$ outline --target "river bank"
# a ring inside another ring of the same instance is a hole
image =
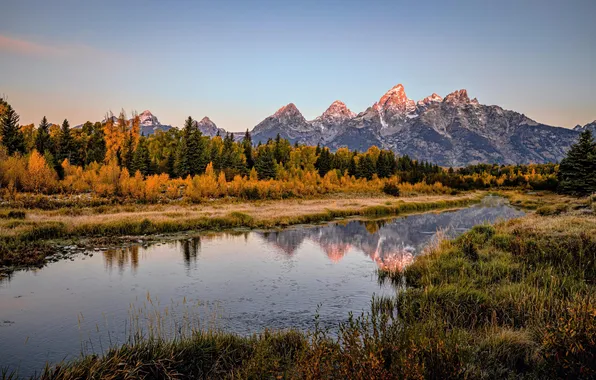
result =
[[[47,369],[40,377],[45,379],[106,378],[360,378],[408,379],[429,378],[592,378],[596,373],[593,354],[596,350],[596,216],[581,206],[587,200],[579,200],[564,207],[554,207],[565,202],[547,195],[558,203],[541,204],[538,208],[551,206],[559,215],[548,212],[534,213],[491,226],[482,224],[453,240],[445,240],[433,245],[402,272],[387,272],[380,277],[408,285],[396,297],[373,298],[370,313],[351,318],[332,333],[318,324],[308,333],[297,331],[266,331],[249,337],[232,334],[220,330],[190,329],[173,340],[157,333],[134,335],[130,342],[113,348],[104,356],[88,356]]]
[[[194,231],[218,231],[233,228],[273,228],[293,225],[325,222],[340,218],[393,216],[430,210],[462,207],[479,201],[487,192],[472,192],[460,195],[417,196],[398,198],[387,196],[361,197],[337,195],[318,199],[244,202],[215,202],[192,205],[147,205],[107,206],[50,210],[39,210],[6,209],[2,213],[6,216],[0,219],[0,267],[6,272],[25,267],[44,265],[47,256],[53,254],[57,245],[71,247],[80,243],[82,238],[94,238],[93,245],[104,244],[123,236],[134,236]]]

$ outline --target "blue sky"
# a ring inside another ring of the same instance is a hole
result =
[[[308,120],[320,115],[336,98],[342,100],[355,112],[363,111],[397,83],[403,83],[409,97],[418,100],[434,92],[443,95],[464,87],[483,104],[496,104],[519,111],[543,123],[568,127],[596,120],[596,1],[490,1],[309,1],[95,1],[3,0],[0,15],[0,90],[20,113],[22,123],[39,122],[43,114],[56,123],[67,117],[72,124],[101,119],[106,112],[151,110],[164,123],[180,126],[189,114],[197,119],[208,116],[220,127],[234,131],[249,129],[287,103],[294,102]]]

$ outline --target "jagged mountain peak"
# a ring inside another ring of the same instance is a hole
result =
[[[579,125],[577,125],[574,129],[575,131],[582,132],[586,130],[590,130],[593,134],[596,134],[596,120],[594,120],[594,121],[583,126]]]
[[[345,119],[352,118],[357,115],[349,109],[342,101],[337,100],[333,102],[321,116],[322,119],[329,118],[338,118]]]
[[[469,97],[466,89],[460,89],[462,90],[457,90],[447,95],[443,100],[444,103],[459,104],[478,103],[478,102],[474,97],[474,101],[471,101]]]
[[[420,106],[425,106],[435,102],[438,103],[443,101],[443,98],[439,95],[435,93],[431,94],[433,95],[428,96],[423,99],[418,101],[417,104]]]
[[[413,114],[416,109],[416,102],[413,100],[408,98],[403,85],[402,84],[398,84],[385,93],[378,102],[373,105],[373,109],[379,113],[383,124],[386,124],[385,117],[390,119],[399,115]]]
[[[278,117],[284,115],[300,114],[300,112],[294,103],[290,103],[286,105],[277,110],[273,116]]]
[[[199,122],[200,125],[200,123],[207,124],[214,124],[212,120],[208,117],[206,116],[202,118]]]
[[[149,110],[144,110],[139,116],[141,126],[156,126],[161,125],[157,117],[152,114]]]
[[[225,135],[226,131],[222,129],[217,127],[216,125],[209,117],[205,116],[201,120],[197,122],[197,127],[201,132],[204,135],[212,137],[217,135],[218,131],[222,136]]]
[[[392,88],[383,95],[380,99],[378,103],[382,106],[388,105],[392,103],[397,104],[406,104],[409,100],[407,96],[403,84],[398,84]]]

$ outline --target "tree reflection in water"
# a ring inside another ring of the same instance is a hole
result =
[[[197,258],[201,245],[201,237],[195,237],[184,240],[180,241],[180,246],[181,252],[183,256],[184,263],[187,270],[191,269],[191,265],[196,264]]]
[[[284,256],[289,258],[294,256],[304,241],[314,242],[333,263],[339,263],[350,250],[354,249],[362,252],[376,263],[380,269],[403,270],[435,237],[439,230],[447,237],[454,237],[476,225],[488,222],[492,223],[501,219],[508,219],[521,216],[523,212],[512,207],[503,198],[488,197],[482,204],[459,210],[444,212],[419,214],[391,219],[360,221],[356,220],[344,221],[318,226],[294,228],[278,231],[252,232],[233,232],[203,235],[179,241],[185,267],[189,270],[196,265],[202,241],[228,239],[236,241],[241,235],[247,242],[251,234],[255,235],[274,248]],[[104,252],[106,267],[110,269],[116,265],[121,273],[128,264],[133,272],[138,268],[139,245],[125,248],[108,250]]]
[[[129,266],[130,266],[132,273],[136,273],[139,263],[139,253],[140,245],[134,245],[132,246],[124,247],[122,248],[110,249],[103,252],[104,260],[104,264],[106,269],[111,272],[116,265],[117,265],[119,273],[123,273],[124,269]]]

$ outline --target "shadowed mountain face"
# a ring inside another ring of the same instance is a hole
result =
[[[559,162],[582,131],[588,129],[596,134],[596,121],[570,129],[550,126],[536,122],[522,114],[493,105],[481,105],[476,98],[470,99],[465,89],[456,91],[443,97],[435,93],[417,101],[408,98],[404,86],[399,83],[382,96],[378,101],[361,113],[355,114],[342,102],[338,100],[332,103],[322,115],[308,122],[293,103],[286,105],[254,127],[251,132],[254,144],[276,138],[277,134],[293,143],[328,146],[332,151],[344,147],[362,152],[373,146],[391,150],[400,155],[408,155],[415,159],[429,161],[440,165],[457,167],[481,163],[516,164]],[[147,136],[159,130],[166,131],[173,127],[161,123],[150,111],[145,111],[139,115],[141,119],[141,132]],[[207,116],[196,123],[203,135],[213,137],[219,133],[223,138],[229,131],[217,127]],[[245,133],[235,133],[235,140],[241,141]]]
[[[291,229],[275,232],[259,233],[264,240],[277,248],[285,255],[292,256],[304,242],[308,240],[317,244],[333,262],[339,262],[350,249],[359,250],[376,262],[380,268],[395,269],[402,269],[436,237],[437,231],[441,231],[448,237],[454,237],[476,225],[501,219],[505,220],[521,216],[523,212],[513,208],[503,198],[487,197],[481,204],[464,209],[449,212],[420,214],[388,220],[350,221],[309,228]]]
[[[596,120],[583,126],[578,125],[573,129],[576,131],[580,132],[580,133],[586,130],[590,130],[592,133],[592,134],[596,136]]]
[[[140,131],[142,135],[147,136],[153,134],[158,131],[166,132],[173,127],[169,125],[165,125],[160,123],[156,116],[155,116],[148,110],[146,110],[139,115],[140,121]]]
[[[307,121],[293,104],[284,107],[255,127],[252,133],[254,142],[264,142],[278,134],[292,142],[313,145],[319,143],[335,150],[343,146],[363,151],[374,145],[391,150],[401,155],[407,154],[416,159],[429,161],[445,166],[462,166],[479,163],[498,163],[503,164],[555,162],[561,160],[570,146],[577,139],[578,131],[541,124],[517,112],[505,110],[498,106],[481,105],[475,98],[470,100],[466,90],[459,90],[447,95],[443,100],[438,94],[433,94],[417,102],[408,98],[402,85],[396,85],[365,111],[355,116],[342,102],[335,101],[324,114],[312,121]]]

